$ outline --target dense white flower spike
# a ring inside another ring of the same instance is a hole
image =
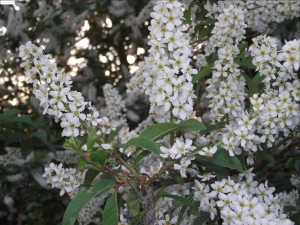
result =
[[[154,11],[149,15],[153,18],[149,27],[151,38],[148,44],[152,47],[149,50],[150,56],[145,58],[145,63],[140,64],[140,69],[127,85],[129,92],[144,92],[149,95],[150,103],[150,113],[166,117],[160,121],[169,120],[169,111],[171,110],[175,118],[183,120],[192,117],[193,109],[193,99],[196,97],[193,92],[192,75],[198,72],[190,66],[191,49],[189,47],[188,33],[184,33],[185,29],[182,25],[182,21],[183,13],[181,9],[182,4],[177,1],[157,1],[154,7]]]
[[[4,165],[5,166],[9,164],[13,164],[17,162],[22,156],[21,153],[20,148],[8,147],[4,148],[4,150],[8,153],[4,155],[0,155],[0,164]]]
[[[71,136],[76,137],[80,134],[81,135],[85,134],[87,128],[82,129],[83,123],[91,129],[93,129],[99,134],[104,133],[108,133],[116,128],[117,124],[111,124],[106,117],[100,118],[98,110],[96,108],[92,107],[90,103],[84,101],[84,100],[80,93],[76,91],[71,91],[71,85],[72,83],[70,75],[63,75],[61,70],[60,72],[55,63],[51,63],[48,59],[50,55],[44,55],[42,47],[38,47],[30,42],[28,42],[25,47],[23,44],[19,49],[20,51],[19,56],[26,61],[20,65],[25,68],[26,83],[32,83],[35,89],[33,92],[36,97],[40,99],[40,104],[44,109],[43,113],[51,115],[55,118],[56,122],[61,121],[61,126],[63,129],[62,136],[70,137]],[[83,112],[87,105],[91,113],[86,115]],[[122,109],[122,103],[119,107]],[[114,111],[114,108],[109,110]]]

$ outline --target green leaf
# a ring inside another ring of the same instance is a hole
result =
[[[209,214],[209,212],[201,211],[202,212],[198,212],[196,216],[197,216],[197,217],[194,222],[193,225],[201,225],[208,219],[209,219],[210,212]],[[190,213],[194,215],[196,214],[191,213],[197,210],[190,210]]]
[[[23,158],[25,158],[31,153],[33,149],[33,145],[31,140],[27,139],[23,139],[21,142],[20,147],[21,147],[21,151]]]
[[[181,126],[177,124],[171,123],[160,123],[151,126],[147,128],[141,133],[139,137],[142,138],[144,138],[155,141],[160,139],[169,134],[181,128]]]
[[[214,23],[217,22],[213,19],[209,17],[209,18],[205,20],[205,22],[200,25],[216,24]]]
[[[62,146],[66,149],[71,150],[76,153],[77,152],[76,143],[74,139],[73,140],[73,136],[72,138],[66,139],[64,145]]]
[[[26,117],[11,117],[1,122],[1,125],[5,124],[16,123],[22,123],[30,125],[33,127],[36,127],[35,123],[33,121]]]
[[[190,132],[204,130],[205,128],[205,126],[200,122],[196,119],[189,119],[184,121],[179,124],[179,125],[183,126],[179,129],[185,132]]]
[[[240,162],[236,156],[230,156],[227,150],[223,149],[225,148],[218,147],[217,151],[216,152],[213,157],[209,158],[209,157],[202,156],[200,155],[196,156],[196,160],[200,162],[207,161],[205,162],[210,162],[214,164],[228,168],[236,169],[241,172],[243,172],[243,169]]]
[[[35,137],[41,141],[47,148],[55,154],[56,154],[56,150],[54,148],[47,140],[47,136],[46,132],[42,131],[37,131],[39,132],[34,132],[30,134]]]
[[[187,208],[187,205],[186,205],[182,206],[182,207],[178,215],[178,217],[176,225],[180,225],[183,219],[183,216]]]
[[[118,212],[117,201],[116,197],[117,193],[115,192],[114,194],[113,192],[106,202],[105,209],[104,207],[103,220],[103,225],[118,225],[118,219],[119,221]]]
[[[209,64],[200,71],[197,75],[193,76],[193,78],[192,82],[195,83],[204,77],[208,75],[212,72],[212,68],[214,65],[214,63],[210,63],[212,64]]]
[[[5,143],[4,145],[7,146],[11,144],[19,141],[26,136],[23,133],[19,132],[13,132],[6,138]]]
[[[183,178],[181,176],[180,172],[177,172],[169,171],[169,174],[178,184],[183,185],[185,184],[183,183],[185,183]]]
[[[115,130],[110,132],[107,138],[107,141],[105,142],[110,143],[112,141],[115,136],[116,136],[123,126],[122,124],[122,126],[118,126]]]
[[[100,172],[92,169],[88,169],[88,170],[85,174],[85,178],[84,182],[86,189],[89,189],[91,186],[94,180],[99,173]]]
[[[247,43],[242,43],[238,45],[238,48],[240,51],[236,58],[234,60],[235,63],[242,57],[247,47],[248,43],[246,42]]]
[[[215,62],[218,58],[218,52],[216,51],[210,55],[205,57],[208,64],[211,64]]]
[[[10,110],[6,110],[4,113],[0,114],[0,121],[4,120],[14,115],[16,115],[20,113],[20,110],[14,109],[8,109]]]
[[[212,169],[215,173],[216,175],[218,180],[221,181],[224,179],[228,179],[229,174],[227,170],[223,167],[207,161],[201,161],[201,164],[207,168]]]
[[[251,98],[254,94],[258,93],[258,89],[257,87],[249,76],[248,77],[245,73],[241,72],[242,75],[245,79],[249,88],[250,96]]]
[[[141,153],[138,153],[134,161],[134,166],[135,168],[137,164],[145,157],[151,153],[152,152],[148,151],[143,150],[141,151],[139,152]]]
[[[252,80],[255,86],[256,85],[257,86],[264,80],[266,76],[264,75],[260,75],[260,73],[257,73]]]
[[[199,30],[198,40],[201,40],[208,35],[207,27],[201,26]]]
[[[263,158],[267,161],[269,162],[276,163],[276,160],[272,154],[272,153],[270,150],[269,152],[267,148],[266,150],[261,151],[257,151],[256,154],[257,156],[261,156]]]
[[[88,136],[87,143],[87,148],[88,150],[92,150],[92,149],[99,138],[99,136],[90,132]]]
[[[284,206],[284,208],[283,208],[285,213],[288,213],[293,211],[297,211],[297,208],[294,206]]]
[[[158,144],[155,142],[151,140],[145,138],[141,138],[139,137],[137,138],[133,138],[131,139],[125,144],[124,149],[125,149],[131,146],[137,146],[148,150],[159,156],[160,152],[160,148]]]
[[[185,19],[185,23],[190,24],[191,22],[191,10],[192,4],[190,4],[188,8],[188,10],[187,8],[184,12],[184,16],[183,16]]]
[[[108,152],[101,149],[100,149],[95,152],[91,152],[90,155],[91,159],[92,159],[99,163],[102,169],[104,169],[108,153]]]
[[[2,155],[6,155],[7,153],[7,151],[3,150],[5,149],[0,148],[0,157]]]
[[[248,58],[242,61],[236,62],[238,64],[242,66],[247,67],[254,69],[256,69],[256,65],[255,67],[252,62],[253,58]]]
[[[222,124],[218,124],[220,123],[216,124],[215,124],[207,126],[206,129],[200,131],[200,134],[203,135],[209,133],[213,132],[212,131],[220,129],[226,127]]]
[[[99,197],[103,195],[109,191],[109,189],[115,186],[115,182],[111,180],[102,180],[100,181],[95,183],[94,186],[93,190],[91,193],[87,193],[87,191],[85,190],[79,193],[69,204],[65,212],[63,219],[62,225],[74,225],[75,222],[77,217],[80,212],[88,203],[91,199],[97,196]]]
[[[196,15],[196,20],[198,21],[203,20],[205,16],[208,12],[208,11],[204,9],[202,10],[198,13]]]
[[[132,215],[133,217],[137,217],[140,211],[140,197],[136,191],[131,191],[131,193],[126,202],[126,205],[128,210]]]
[[[84,169],[87,163],[86,162],[84,159],[80,159],[82,160],[80,161],[78,166],[76,170],[76,174],[77,173],[83,169]]]
[[[177,201],[182,203],[186,205],[191,207],[195,207],[195,202],[190,201],[187,199],[176,195],[172,195],[166,192],[162,191],[161,193],[161,197],[162,196],[174,199]]]

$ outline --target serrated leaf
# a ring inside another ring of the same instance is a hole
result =
[[[155,141],[160,139],[173,132],[179,129],[181,126],[177,124],[171,123],[160,123],[151,126],[147,128],[141,133],[139,137],[142,138],[144,138]]]
[[[109,191],[109,189],[115,186],[115,182],[111,180],[102,180],[100,181],[95,183],[94,186],[93,190],[91,193],[87,193],[87,191],[85,190],[79,193],[69,204],[64,214],[62,225],[74,225],[75,222],[78,215],[83,208],[87,205],[90,200],[96,196],[100,197]]]
[[[148,150],[159,156],[160,152],[160,148],[158,144],[155,142],[151,140],[145,138],[141,138],[139,137],[137,138],[133,138],[131,139],[125,144],[124,149],[125,149],[131,146],[137,146]]]
[[[12,116],[16,115],[20,113],[20,110],[16,109],[8,109],[10,110],[6,110],[4,113],[0,114],[0,121],[4,120]]]
[[[118,211],[116,195],[118,193],[112,193],[111,195],[106,202],[103,215],[103,222],[102,220],[103,225],[118,225]]]
[[[128,210],[132,215],[134,217],[138,216],[138,215],[140,211],[140,196],[135,192],[137,191],[132,191],[126,202],[126,205]]]
[[[179,125],[183,126],[179,129],[185,132],[190,132],[204,130],[205,128],[205,127],[201,122],[196,119],[189,119],[184,121],[179,124]]]
[[[36,127],[35,123],[33,121],[26,117],[11,117],[7,119],[6,119],[1,122],[1,125],[5,124],[16,123],[22,123],[30,125],[33,127]]]
[[[90,155],[91,159],[95,160],[101,167],[103,169],[104,169],[108,153],[108,152],[101,149],[100,149],[95,152],[91,152]]]
[[[197,75],[193,76],[193,78],[192,82],[195,83],[197,82],[195,81],[198,81],[208,75],[212,72],[212,68],[214,65],[214,63],[210,63],[212,64],[209,64],[200,71]]]
[[[80,161],[78,166],[76,170],[76,174],[77,173],[83,169],[84,169],[87,163],[86,162],[84,159],[80,159],[82,160]]]
[[[107,141],[105,142],[110,143],[112,141],[115,136],[116,136],[123,126],[122,124],[122,126],[118,126],[115,130],[110,132],[107,138]]]
[[[183,203],[183,204],[191,207],[195,207],[195,202],[190,201],[187,199],[176,195],[172,195],[166,192],[162,191],[161,193],[161,197],[162,196],[174,199],[179,202]]]
[[[27,139],[23,139],[21,142],[20,146],[21,148],[21,153],[23,157],[24,158],[26,159],[28,155],[32,152],[33,148],[33,145],[31,140]]]
[[[152,152],[148,151],[143,150],[141,151],[139,152],[141,153],[138,153],[134,161],[134,166],[135,168],[137,164],[145,157],[151,153]]]
[[[88,169],[88,170],[85,174],[84,184],[85,184],[86,189],[89,189],[91,186],[94,180],[99,173],[100,172],[92,169]]]
[[[23,133],[19,132],[13,132],[6,138],[5,143],[4,145],[7,146],[11,144],[19,141],[26,136]]]
[[[242,61],[236,62],[238,64],[242,66],[247,67],[254,69],[256,69],[256,68],[255,64],[254,66],[252,62],[253,58],[250,58],[246,59]]]
[[[179,184],[181,185],[185,185],[183,184],[185,183],[183,178],[182,178],[180,173],[178,172],[169,171],[169,174],[171,177],[172,178]]]
[[[203,135],[209,133],[213,132],[212,131],[220,129],[226,127],[222,124],[218,124],[220,123],[216,124],[215,124],[207,126],[205,129],[200,131],[200,134]]]
[[[248,43],[246,42],[247,43],[242,43],[238,45],[238,48],[240,51],[236,58],[234,60],[235,63],[242,57],[247,47]]]
[[[91,151],[95,144],[99,138],[99,136],[90,132],[87,139],[87,149]]]
[[[213,157],[210,158],[210,157],[201,156],[201,155],[196,156],[196,160],[200,162],[206,161],[217,165],[222,166],[227,168],[236,169],[241,172],[243,172],[243,169],[240,162],[236,156],[230,156],[228,151],[220,147],[219,146],[216,152]]]

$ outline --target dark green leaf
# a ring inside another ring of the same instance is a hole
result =
[[[208,75],[212,72],[212,68],[214,65],[214,63],[212,63],[208,65],[201,70],[197,75],[193,76],[193,78],[192,82],[195,83],[197,82],[195,81],[198,81]]]
[[[248,67],[254,69],[256,69],[256,65],[255,67],[252,62],[253,58],[249,58],[247,59],[246,59],[242,61],[236,62],[238,64],[242,66]]]
[[[138,215],[140,211],[140,196],[135,192],[137,191],[132,191],[130,195],[127,200],[126,205],[128,210],[132,215],[134,217],[138,216]]]
[[[209,28],[202,26],[201,26],[199,30],[198,40],[201,40],[208,35],[208,30],[207,29]]]
[[[204,23],[200,24],[202,25],[215,24],[216,21],[215,20],[211,18],[207,18]]]
[[[10,110],[6,110],[4,113],[0,114],[0,121],[4,120],[12,116],[16,115],[20,113],[20,110],[14,109],[8,109]]]
[[[181,126],[177,124],[171,123],[160,123],[151,126],[147,128],[141,133],[139,137],[142,138],[144,138],[155,141],[160,139],[169,134],[179,129]]]
[[[206,161],[218,165],[228,168],[236,169],[241,172],[243,172],[243,169],[240,162],[237,158],[236,156],[230,156],[227,150],[224,149],[220,147],[219,146],[216,152],[213,157],[209,158],[209,157],[202,156],[200,155],[196,156],[196,160],[200,162]]]
[[[287,213],[294,211],[297,211],[297,208],[294,206],[284,206],[284,212]]]
[[[87,205],[90,200],[96,196],[100,197],[101,196],[109,191],[109,189],[115,186],[115,182],[111,180],[102,180],[100,181],[95,183],[93,190],[91,193],[87,193],[87,191],[85,190],[79,193],[69,204],[65,212],[63,219],[62,225],[73,225],[75,222],[78,215],[85,205]]]
[[[176,172],[170,171],[169,174],[178,184],[183,185],[185,184],[183,183],[185,183],[183,178],[182,178],[180,173],[178,172]]]
[[[187,205],[183,205],[185,206],[182,206],[180,211],[178,217],[176,225],[180,225],[183,219],[183,216],[187,208]]]
[[[94,180],[99,173],[100,172],[92,169],[89,169],[85,174],[85,178],[84,182],[86,189],[89,189],[91,186]]]
[[[125,149],[131,146],[137,146],[148,150],[159,156],[160,152],[160,148],[158,144],[155,142],[151,140],[145,138],[141,138],[140,137],[136,138],[133,138],[127,142],[123,149]]]
[[[87,146],[88,150],[92,150],[92,149],[99,138],[99,136],[90,132],[88,136],[87,142]]]
[[[47,140],[47,134],[43,131],[37,131],[39,132],[34,132],[30,134],[35,137],[41,141],[45,146],[55,154],[56,154],[56,150],[54,148]]]
[[[255,85],[257,86],[264,80],[266,76],[264,75],[260,75],[260,73],[256,74],[252,80]]]
[[[116,136],[123,126],[122,124],[122,126],[118,126],[115,130],[116,131],[111,131],[108,136],[107,139],[107,141],[105,142],[110,143],[112,141],[115,136]]]
[[[184,16],[183,16],[185,19],[185,23],[190,24],[191,22],[191,9],[192,5],[190,3],[190,5],[184,12]]]
[[[213,132],[212,131],[220,129],[225,127],[224,125],[217,123],[219,124],[215,124],[207,126],[206,129],[200,131],[200,134],[203,135],[209,133]]]
[[[215,173],[216,175],[218,180],[221,181],[224,179],[228,179],[229,174],[227,170],[223,167],[207,161],[201,161],[201,164],[207,168],[212,169]]]
[[[186,132],[190,132],[204,130],[205,128],[205,126],[200,122],[196,119],[189,119],[184,121],[179,124],[179,125],[183,126],[179,129]]]
[[[21,151],[23,158],[25,158],[31,153],[33,149],[33,145],[31,140],[27,139],[23,139],[21,142],[20,148],[21,146]]]
[[[115,182],[116,182],[116,179],[112,176],[106,173],[104,173],[100,175],[100,179],[105,180],[111,180]],[[118,173],[120,171],[113,170]]]
[[[195,202],[190,201],[187,199],[176,195],[172,195],[168,193],[163,191],[162,193],[161,191],[161,196],[162,196],[174,199],[177,201],[182,203],[186,205],[191,207],[195,207]]]
[[[103,169],[104,169],[106,160],[107,158],[108,152],[104,150],[100,149],[95,152],[91,152],[90,155],[91,159],[92,159],[99,163],[99,164],[102,168]]]
[[[145,157],[151,153],[152,152],[148,151],[142,150],[141,152],[140,150],[140,154],[139,152],[135,159],[134,163],[134,167]]]
[[[199,24],[197,24],[194,29],[194,35],[196,36],[197,35],[199,31],[202,26]]]
[[[35,123],[33,121],[26,117],[11,117],[7,119],[3,121],[2,121],[1,125],[5,124],[16,123],[22,123],[30,125],[33,127],[35,127]]]
[[[66,149],[71,150],[76,153],[77,151],[76,143],[74,139],[72,138],[68,138],[70,139],[66,139],[64,145],[62,146]]]
[[[208,212],[203,211],[199,212],[196,210],[190,210],[191,214],[192,214],[196,216],[197,216],[197,217],[194,222],[193,225],[202,225],[208,218],[209,220],[209,217],[210,213]],[[197,215],[195,215],[197,213],[193,214],[192,212],[195,212],[196,211],[198,212]]]
[[[257,151],[256,154],[258,156],[260,156],[264,159],[269,162],[276,163],[276,160],[272,154],[272,152],[270,151],[265,150],[261,151]]]
[[[106,202],[106,204],[104,209],[103,218],[103,222],[102,220],[103,225],[118,225],[118,210],[116,196],[117,193],[115,192],[114,194],[113,192]]]
[[[235,63],[242,57],[247,47],[248,43],[246,42],[247,43],[242,43],[238,45],[238,48],[240,51],[236,58],[234,60]]]
[[[0,157],[2,155],[6,155],[7,153],[7,151],[3,150],[5,149],[0,148]]]
[[[211,63],[215,64],[214,63],[218,58],[218,52],[216,51],[210,55],[205,57],[208,64],[213,64]]]
[[[254,94],[258,93],[258,89],[257,87],[249,76],[248,77],[245,73],[241,72],[242,75],[245,79],[249,88],[250,96],[251,98]]]
[[[208,12],[208,11],[204,9],[202,10],[196,14],[196,20],[198,21],[203,20],[205,16]]]
[[[86,161],[84,159],[80,159],[82,160],[80,161],[78,166],[76,170],[76,174],[77,173],[83,169],[84,169],[86,165]]]
[[[25,135],[23,133],[19,132],[14,132],[12,133],[6,138],[5,143],[4,145],[7,146],[11,144],[19,141],[23,138],[24,138]]]

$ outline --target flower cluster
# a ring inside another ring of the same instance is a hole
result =
[[[56,154],[56,160],[62,163],[70,164],[75,160],[76,156],[73,151],[69,150],[66,150],[62,151],[57,151]]]
[[[223,9],[228,8],[232,5],[244,11],[245,17],[245,21],[247,21],[248,25],[252,29],[261,33],[268,33],[275,29],[269,28],[268,23],[275,22],[279,23],[284,21],[284,20],[300,16],[300,5],[299,1],[277,1],[271,0],[265,1],[251,0],[241,1],[230,0],[226,1],[220,1],[216,4],[212,4],[208,1],[205,5],[205,9],[209,12],[206,16],[212,17],[216,18],[223,10]]]
[[[80,134],[82,135],[86,133],[87,127],[95,130],[99,135],[103,132],[108,133],[113,129],[115,129],[115,126],[111,124],[106,117],[102,118],[99,117],[99,113],[97,109],[91,106],[91,103],[85,102],[80,93],[76,91],[71,91],[71,85],[72,83],[70,75],[63,75],[62,71],[58,70],[56,63],[51,63],[48,59],[50,55],[44,55],[42,47],[38,47],[30,42],[25,45],[21,45],[19,55],[25,62],[20,65],[25,68],[26,83],[33,83],[34,89],[33,94],[40,99],[40,104],[44,109],[43,114],[47,113],[55,118],[56,122],[61,121],[61,126],[63,129],[62,136],[71,136],[75,137]],[[83,111],[85,110],[87,105],[91,113],[86,115]],[[82,128],[83,122],[86,127]]]
[[[4,155],[0,155],[0,164],[4,165],[5,166],[9,164],[13,164],[18,161],[22,157],[21,153],[20,148],[8,147],[7,146],[4,150],[8,153]]]
[[[253,181],[254,174],[248,171],[249,173],[244,173],[234,178],[229,177],[220,181],[216,181],[211,184],[200,183],[198,180],[194,180],[196,185],[193,189],[195,190],[194,195],[194,200],[199,201],[200,205],[199,210],[209,212],[212,220],[217,216],[217,207],[220,211],[221,217],[224,221],[223,224],[234,224],[238,225],[251,224],[266,224],[270,223],[277,224],[293,224],[286,216],[283,211],[283,207],[278,200],[278,197],[272,195],[276,188],[268,187],[268,182],[259,184],[257,181]]]
[[[181,19],[183,15],[181,8],[182,4],[177,1],[157,1],[154,7],[154,11],[150,14],[153,19],[149,28],[151,37],[149,44],[151,47],[149,50],[150,56],[145,58],[145,64],[140,64],[141,69],[137,73],[131,80],[127,86],[129,92],[136,91],[139,89],[144,90],[147,95],[149,95],[151,107],[149,112],[162,116],[167,120],[169,115],[165,113],[171,110],[175,118],[179,118],[183,120],[192,116],[193,110],[193,99],[196,97],[193,92],[192,77],[197,71],[189,65],[190,61],[191,51],[189,47],[189,43],[183,28]]]

